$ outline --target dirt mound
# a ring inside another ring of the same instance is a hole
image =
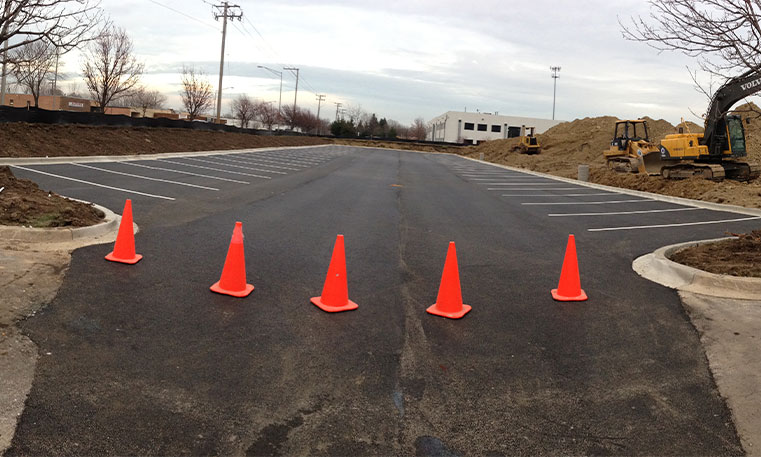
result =
[[[70,200],[52,192],[43,191],[32,181],[15,177],[9,167],[0,165],[0,188],[4,188],[0,193],[0,225],[19,225],[37,227],[79,227],[92,225],[100,222],[105,215],[90,204]]]
[[[126,155],[150,153],[177,152],[287,146],[301,146],[330,143],[321,138],[294,136],[255,135],[229,132],[207,131],[185,129],[90,126],[69,124],[63,125],[32,124],[24,123],[5,123],[0,125],[0,157],[32,157],[98,155]]]
[[[638,174],[617,173],[606,168],[604,164],[590,169],[590,181],[597,183],[613,186],[656,193],[673,196],[755,208],[761,208],[761,183],[756,182],[746,183],[728,180],[721,182],[716,182],[700,178],[696,178],[680,180],[670,180]]]
[[[741,234],[735,239],[703,244],[678,251],[671,256],[671,260],[676,262],[716,274],[725,274],[737,276],[761,277],[761,229],[745,234]]]
[[[604,165],[603,151],[608,148],[614,132],[615,124],[618,118],[610,116],[589,117],[559,124],[551,128],[542,134],[537,135],[543,151],[537,155],[526,155],[511,151],[517,143],[516,138],[484,142],[466,153],[469,157],[479,157],[483,152],[484,160],[569,177],[576,177],[578,164],[588,164],[592,166]],[[664,119],[656,120],[646,117],[651,141],[658,141],[668,134],[676,133],[677,129]],[[693,123],[688,123],[691,132],[699,132],[703,129]]]

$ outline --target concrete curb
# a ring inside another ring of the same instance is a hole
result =
[[[0,226],[0,238],[10,241],[41,243],[57,243],[98,237],[118,229],[121,220],[121,216],[117,215],[107,208],[94,204],[92,205],[104,213],[104,221],[95,225],[84,227],[35,228],[18,226]]]
[[[513,171],[520,172],[572,184],[579,185],[595,189],[610,191],[623,194],[648,198],[661,201],[717,211],[721,211],[761,217],[761,209],[743,207],[734,205],[722,204],[660,194],[617,187],[600,184],[581,181],[575,179],[562,177],[540,172],[499,164],[489,162],[463,156],[456,156],[480,163],[491,165]]]
[[[687,242],[662,247],[655,251],[635,259],[632,265],[633,270],[641,276],[656,283],[681,291],[723,298],[761,301],[761,278],[751,278],[711,273],[671,261],[668,257],[675,252],[684,248],[729,239],[725,238]]]
[[[237,154],[262,151],[271,151],[283,149],[303,149],[319,147],[336,146],[332,144],[326,144],[324,145],[300,146],[290,146],[225,150],[185,152],[129,155],[84,156],[56,157],[48,157],[6,158],[0,157],[0,165],[18,165],[22,166],[27,165],[47,165],[73,163],[90,163],[124,161],[149,160],[165,158],[197,157],[227,154]]]

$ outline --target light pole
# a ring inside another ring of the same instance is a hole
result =
[[[299,76],[299,68],[293,67],[283,67],[283,70],[286,70],[295,71],[296,79],[294,102],[292,118],[292,125],[293,123],[293,118],[294,120],[296,115],[297,99],[298,88]],[[293,128],[293,124],[291,127]]]
[[[561,67],[559,66],[551,66],[552,75],[551,76],[553,79],[553,103],[552,118],[554,121],[555,117],[555,110],[556,90],[556,86],[557,80],[559,77],[558,73],[561,69]]]
[[[278,103],[278,112],[280,115],[281,111],[282,88],[282,77],[283,73],[265,66],[259,65],[258,64],[258,68],[264,69],[280,77],[280,93]]]

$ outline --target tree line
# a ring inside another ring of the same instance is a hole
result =
[[[40,95],[64,95],[82,98],[82,92],[76,84],[70,84],[67,91],[58,88],[57,76],[60,70],[60,57],[75,48],[83,49],[81,72],[87,92],[96,105],[94,109],[103,112],[109,107],[117,104],[139,110],[144,117],[149,109],[161,109],[166,105],[167,97],[157,90],[153,90],[140,83],[146,65],[135,56],[133,43],[126,30],[113,24],[103,13],[98,0],[0,0],[0,43],[8,42],[7,52],[0,54],[0,61],[15,81],[15,85],[32,96],[34,107],[38,107]],[[425,124],[421,117],[408,126],[391,119],[378,118],[375,113],[367,113],[358,105],[348,107],[332,122],[320,118],[308,109],[287,105],[279,109],[268,102],[241,93],[231,101],[229,116],[239,121],[242,128],[288,129],[315,134],[332,134],[336,136],[366,138],[425,138]],[[190,120],[202,118],[212,108],[215,92],[207,75],[191,66],[182,66],[180,98]]]

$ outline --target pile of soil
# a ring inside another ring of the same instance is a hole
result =
[[[0,185],[3,189],[0,193],[0,225],[28,226],[41,228],[46,227],[82,227],[96,224],[102,221],[104,214],[91,205],[65,198],[57,194],[40,189],[37,184],[29,180],[16,178],[8,166],[0,166]]]
[[[516,138],[501,140],[487,141],[464,154],[470,157],[478,157],[483,153],[484,159],[493,162],[568,177],[577,177],[578,164],[587,164],[593,167],[602,167],[606,164],[602,152],[608,148],[614,132],[617,117],[606,116],[602,117],[589,117],[559,124],[551,128],[544,133],[537,135],[542,149],[539,155],[527,155],[512,151],[517,142]],[[651,141],[658,141],[668,134],[676,133],[677,129],[665,120],[656,120],[646,117]],[[691,132],[696,133],[702,132],[702,128],[692,123],[687,123]]]
[[[756,230],[749,233],[737,235],[738,238],[703,244],[683,249],[673,254],[670,260],[689,266],[713,273],[737,276],[756,277],[761,277],[761,230]]]
[[[462,155],[477,158],[483,153],[484,160],[570,178],[576,178],[579,164],[590,164],[590,182],[699,200],[749,207],[761,208],[761,179],[748,183],[744,183],[728,180],[717,182],[702,179],[670,180],[637,174],[627,174],[611,171],[606,167],[603,153],[609,146],[617,118],[606,116],[580,119],[559,124],[538,136],[543,151],[536,155],[521,154],[512,150],[517,143],[517,139],[496,140],[483,143],[476,147],[463,150]],[[751,120],[745,124],[748,154],[748,160],[761,163],[761,118],[755,105],[751,106],[744,105],[737,108],[738,114]],[[646,117],[651,141],[658,142],[667,135],[678,131],[677,127],[662,119],[656,120]],[[702,133],[702,127],[692,122],[687,122],[682,126],[691,133]]]
[[[229,132],[182,129],[135,127],[90,126],[71,124],[49,124],[5,123],[0,125],[0,157],[32,157],[100,155],[125,155],[170,152],[180,152],[290,146],[304,146],[330,143],[320,137],[255,135]]]

